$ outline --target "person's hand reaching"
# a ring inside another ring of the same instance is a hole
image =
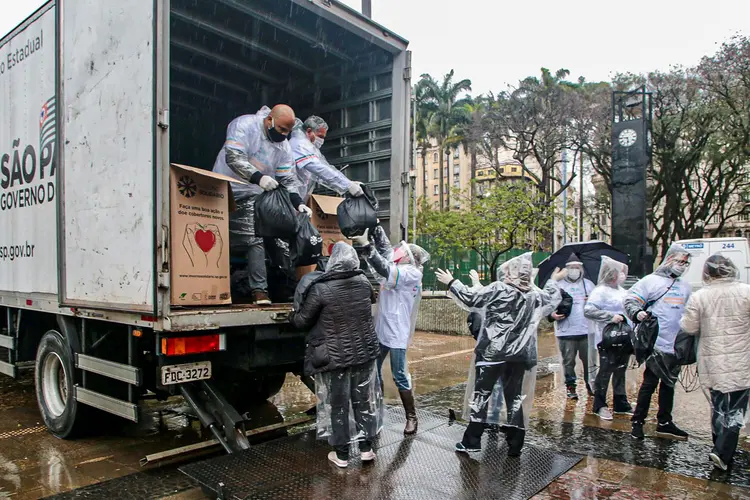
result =
[[[447,270],[438,269],[436,272],[436,277],[439,282],[447,286],[451,284],[454,279],[452,273]]]

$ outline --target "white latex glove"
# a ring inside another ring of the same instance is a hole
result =
[[[297,207],[298,212],[306,214],[307,216],[311,218],[313,214],[312,209],[307,206],[303,204],[300,204],[298,208]]]
[[[364,234],[360,236],[355,236],[351,238],[352,242],[358,245],[363,247],[368,245],[369,243],[369,229],[365,229]]]
[[[561,269],[556,267],[555,272],[552,273],[551,278],[552,280],[556,281],[560,281],[566,278],[567,276],[567,269],[565,268]]]
[[[648,318],[649,314],[648,313],[644,311],[640,311],[639,313],[638,311],[636,318],[637,316],[638,321],[642,322],[643,321],[647,318]]]
[[[481,284],[479,276],[477,271],[472,269],[469,274],[473,286],[481,286]]]
[[[364,195],[364,193],[360,182],[354,182],[351,183],[348,189],[349,194],[354,197],[358,197]]]
[[[613,323],[621,323],[624,321],[624,317],[623,316],[618,314],[613,317],[612,320]]]
[[[438,281],[446,286],[450,284],[454,280],[453,276],[450,271],[438,269],[435,274]]]
[[[274,190],[278,188],[279,184],[275,179],[269,176],[264,175],[260,179],[258,185],[265,191],[270,191]]]

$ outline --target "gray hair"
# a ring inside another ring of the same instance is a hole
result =
[[[328,130],[329,128],[327,123],[321,117],[314,115],[310,115],[304,122],[304,130],[311,129],[315,133],[316,133],[323,129]]]

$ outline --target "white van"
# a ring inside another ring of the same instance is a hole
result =
[[[730,238],[712,238],[681,240],[675,242],[689,250],[692,256],[690,268],[682,278],[692,285],[694,291],[702,287],[702,272],[706,259],[713,254],[720,253],[733,261],[740,271],[740,280],[744,283],[750,283],[748,271],[750,267],[750,247],[746,238],[740,237],[732,237]]]

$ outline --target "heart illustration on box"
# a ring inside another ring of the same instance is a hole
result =
[[[195,232],[194,237],[195,241],[198,246],[204,253],[208,253],[216,244],[216,235],[211,231],[200,229]]]

